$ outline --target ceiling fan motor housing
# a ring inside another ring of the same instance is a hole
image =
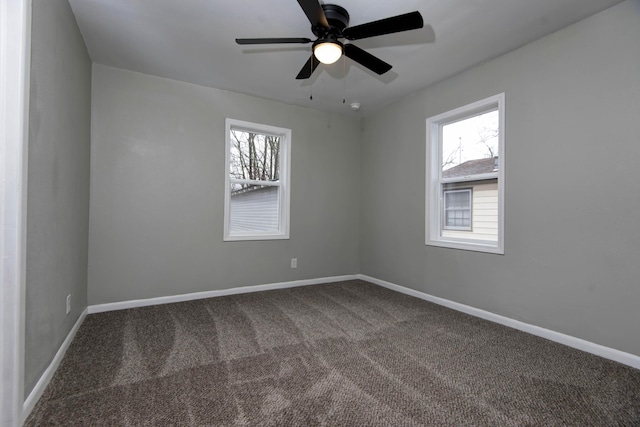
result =
[[[322,7],[330,27],[329,29],[322,27],[312,27],[312,31],[316,36],[321,37],[325,36],[328,34],[333,34],[337,38],[342,37],[342,31],[348,26],[349,20],[349,15],[346,9],[345,9],[340,6],[332,4],[324,4]]]

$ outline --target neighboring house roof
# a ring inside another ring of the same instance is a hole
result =
[[[267,189],[271,189],[276,188],[272,186],[256,185],[251,185],[247,187],[243,187],[239,184],[234,184],[234,186],[238,186],[238,189],[233,189],[232,187],[231,196],[235,196],[241,194],[243,194],[249,192],[253,192]]]
[[[488,158],[471,160],[470,160],[460,164],[447,170],[442,173],[442,178],[448,178],[473,175],[484,174],[495,172],[498,170],[498,156]]]

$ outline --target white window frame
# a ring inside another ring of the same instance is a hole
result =
[[[443,189],[443,200],[442,229],[445,230],[470,231],[472,231],[473,217],[473,188],[456,188],[454,189]],[[445,202],[447,193],[461,193],[463,192],[469,194],[469,205],[468,210],[470,215],[469,222],[470,220],[469,226],[446,226],[446,204]]]
[[[426,164],[425,231],[425,245],[433,246],[500,254],[504,254],[504,211],[505,165],[505,94],[501,93],[432,117],[428,118],[426,122]],[[497,109],[499,118],[498,154],[499,162],[498,172],[474,175],[467,177],[443,178],[441,165],[442,153],[442,129],[445,125]],[[446,237],[442,235],[443,223],[443,185],[448,183],[477,181],[498,178],[498,242],[454,237]]]
[[[225,124],[225,188],[224,211],[224,241],[274,240],[283,239],[289,239],[290,209],[290,172],[291,150],[291,133],[290,129],[261,124],[227,118]],[[264,181],[240,180],[244,183],[266,186],[279,187],[279,227],[277,231],[241,233],[230,234],[230,215],[231,181],[238,182],[239,180],[230,179],[231,131],[235,129],[244,131],[280,137],[280,163],[279,178],[278,182]]]

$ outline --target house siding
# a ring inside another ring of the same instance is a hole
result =
[[[473,185],[472,214],[472,231],[442,230],[442,237],[469,238],[491,241],[498,241],[498,183],[496,182]]]
[[[240,193],[231,196],[230,209],[230,233],[260,232],[278,230],[279,226],[279,214],[278,209],[279,187],[265,187]]]

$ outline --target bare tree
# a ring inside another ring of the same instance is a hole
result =
[[[497,147],[491,142],[496,140],[499,134],[499,130],[494,127],[484,127],[478,129],[478,139],[477,144],[481,144],[486,152],[486,157],[490,157],[492,158],[497,155],[496,151]]]
[[[456,165],[460,162],[458,160],[460,156],[461,151],[461,147],[459,145],[459,147],[449,153],[445,159],[444,157],[442,164],[442,168],[443,170],[447,169],[447,166],[452,165]]]
[[[244,180],[259,181],[275,181],[279,179],[280,138],[275,136],[261,134],[240,130],[231,130],[232,143],[230,155],[230,174],[232,178]],[[238,188],[247,188],[256,184],[245,183],[241,183]]]
[[[496,115],[494,121],[492,117],[488,117],[484,120],[479,121],[474,117],[456,122],[450,125],[445,126],[449,131],[446,141],[446,145],[443,144],[442,163],[442,169],[445,170],[463,163],[466,161],[485,158],[495,158],[498,154],[498,144],[499,129]]]

